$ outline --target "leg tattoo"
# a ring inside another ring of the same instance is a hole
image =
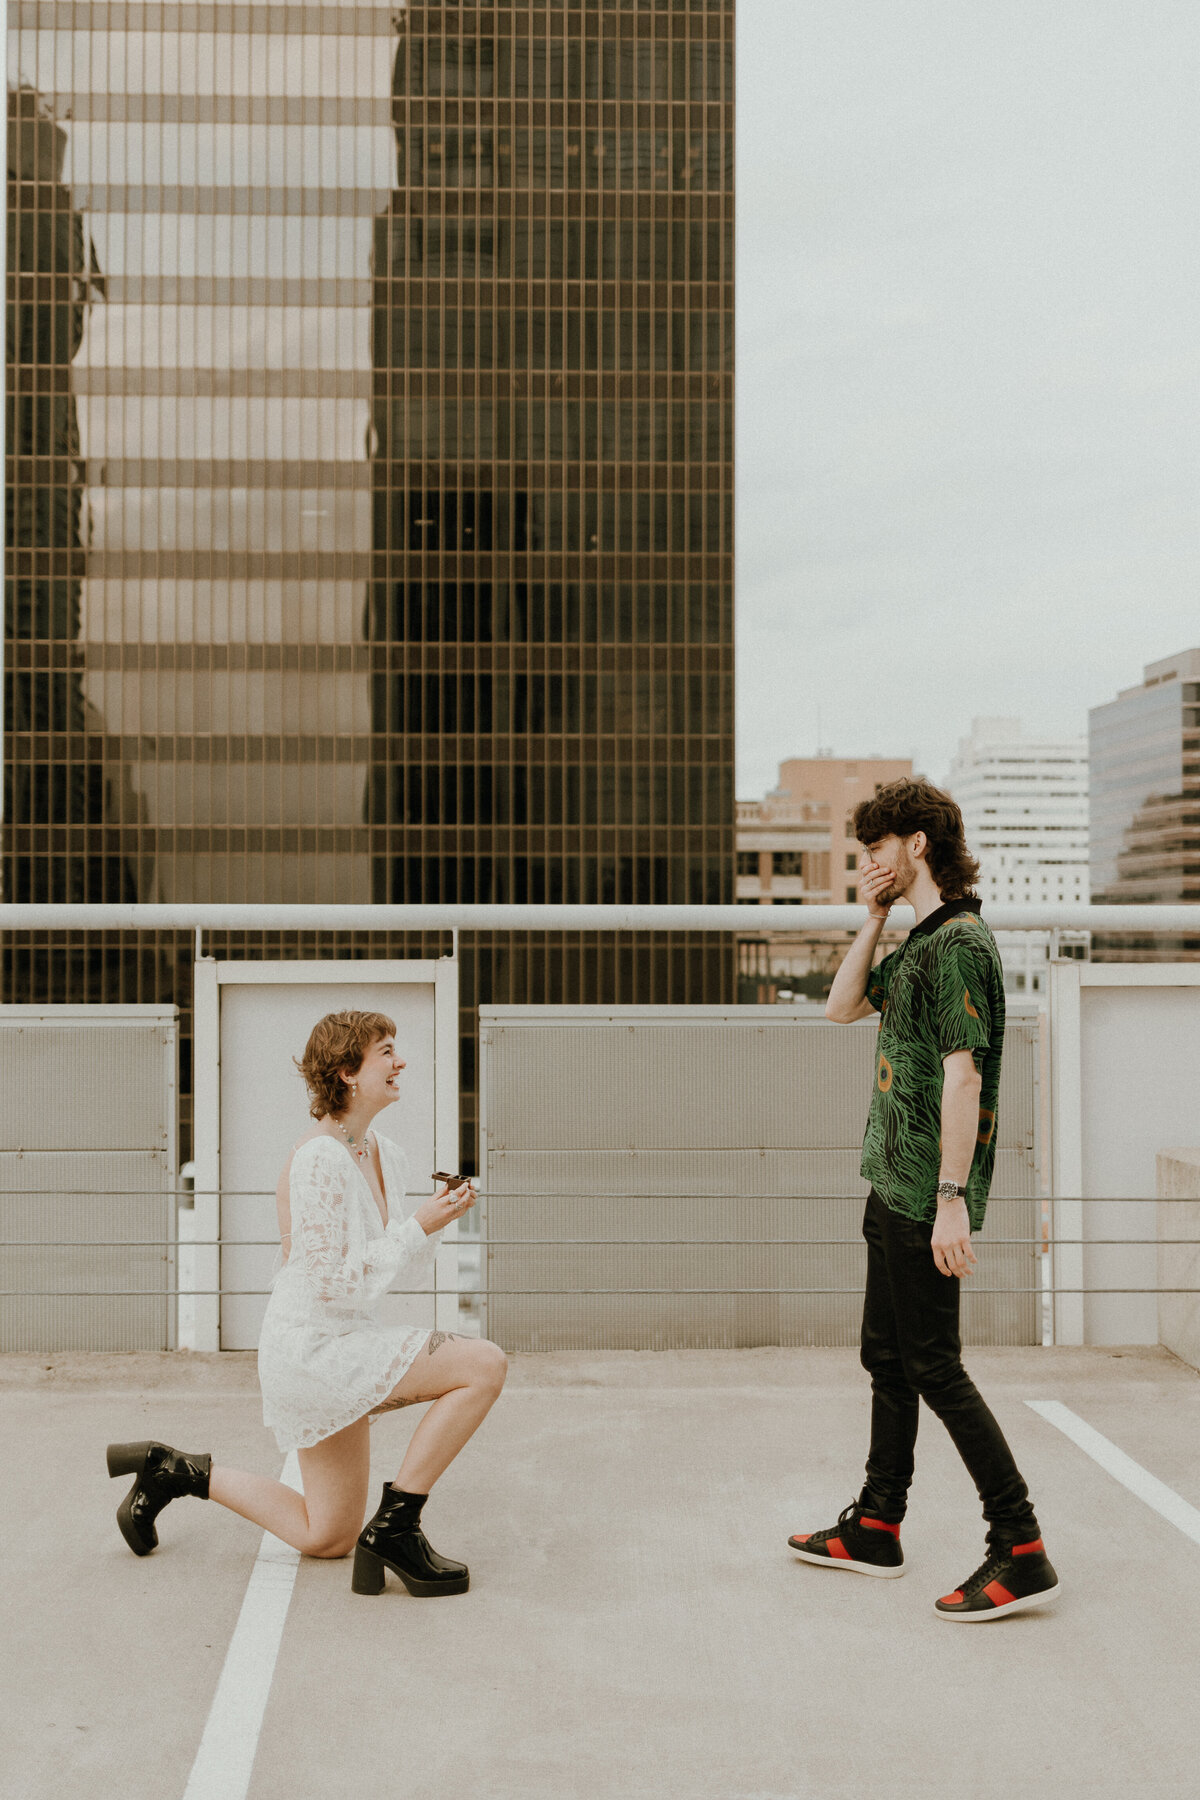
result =
[[[371,1409],[373,1416],[417,1404],[425,1404],[436,1395],[424,1396],[390,1396]],[[427,1348],[430,1355],[448,1340],[460,1340],[464,1334],[440,1331],[433,1331],[430,1335]]]

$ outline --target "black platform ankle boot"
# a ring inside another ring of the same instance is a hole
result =
[[[110,1444],[107,1449],[107,1466],[110,1477],[132,1473],[136,1480],[117,1510],[117,1523],[130,1549],[141,1557],[157,1548],[158,1538],[154,1520],[171,1500],[189,1495],[208,1500],[211,1455],[190,1455],[154,1441]]]
[[[466,1593],[470,1584],[468,1567],[443,1557],[430,1546],[420,1528],[420,1515],[427,1496],[410,1494],[386,1484],[378,1512],[365,1526],[357,1541],[351,1591],[364,1594],[379,1594],[385,1587],[385,1569],[389,1569],[401,1580],[410,1594],[420,1596]]]

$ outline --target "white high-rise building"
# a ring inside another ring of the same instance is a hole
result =
[[[945,784],[962,810],[968,845],[981,864],[980,892],[985,903],[1031,904],[1063,902],[1087,903],[1089,896],[1088,853],[1088,761],[1086,736],[1059,741],[1025,736],[1020,719],[976,718],[969,736],[961,739]]]
[[[1088,903],[1089,897],[1088,832],[1088,755],[1085,735],[1065,740],[1026,736],[1019,718],[975,718],[970,735],[962,738],[944,784],[962,809],[967,843],[981,864],[980,892],[985,908],[990,904]],[[998,942],[1010,992],[1042,992],[1045,987],[1045,963],[1051,947],[1048,933],[999,933]],[[1069,953],[1087,955],[1088,934],[1070,933]],[[1060,938],[1059,950],[1069,948]]]

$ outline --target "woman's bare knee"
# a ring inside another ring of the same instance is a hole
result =
[[[478,1345],[478,1378],[481,1384],[494,1389],[498,1394],[504,1384],[508,1367],[508,1359],[506,1353],[497,1345],[489,1340],[481,1340]]]
[[[310,1543],[306,1544],[304,1554],[315,1558],[326,1559],[339,1559],[348,1556],[356,1546],[357,1533],[348,1534],[344,1532],[315,1533]]]

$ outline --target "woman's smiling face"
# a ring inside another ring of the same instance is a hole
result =
[[[406,1065],[396,1048],[394,1040],[390,1035],[372,1042],[365,1054],[360,1069],[347,1078],[358,1085],[357,1100],[379,1108],[392,1103],[398,1098],[398,1076]],[[348,1093],[347,1097],[353,1104],[353,1097]]]

